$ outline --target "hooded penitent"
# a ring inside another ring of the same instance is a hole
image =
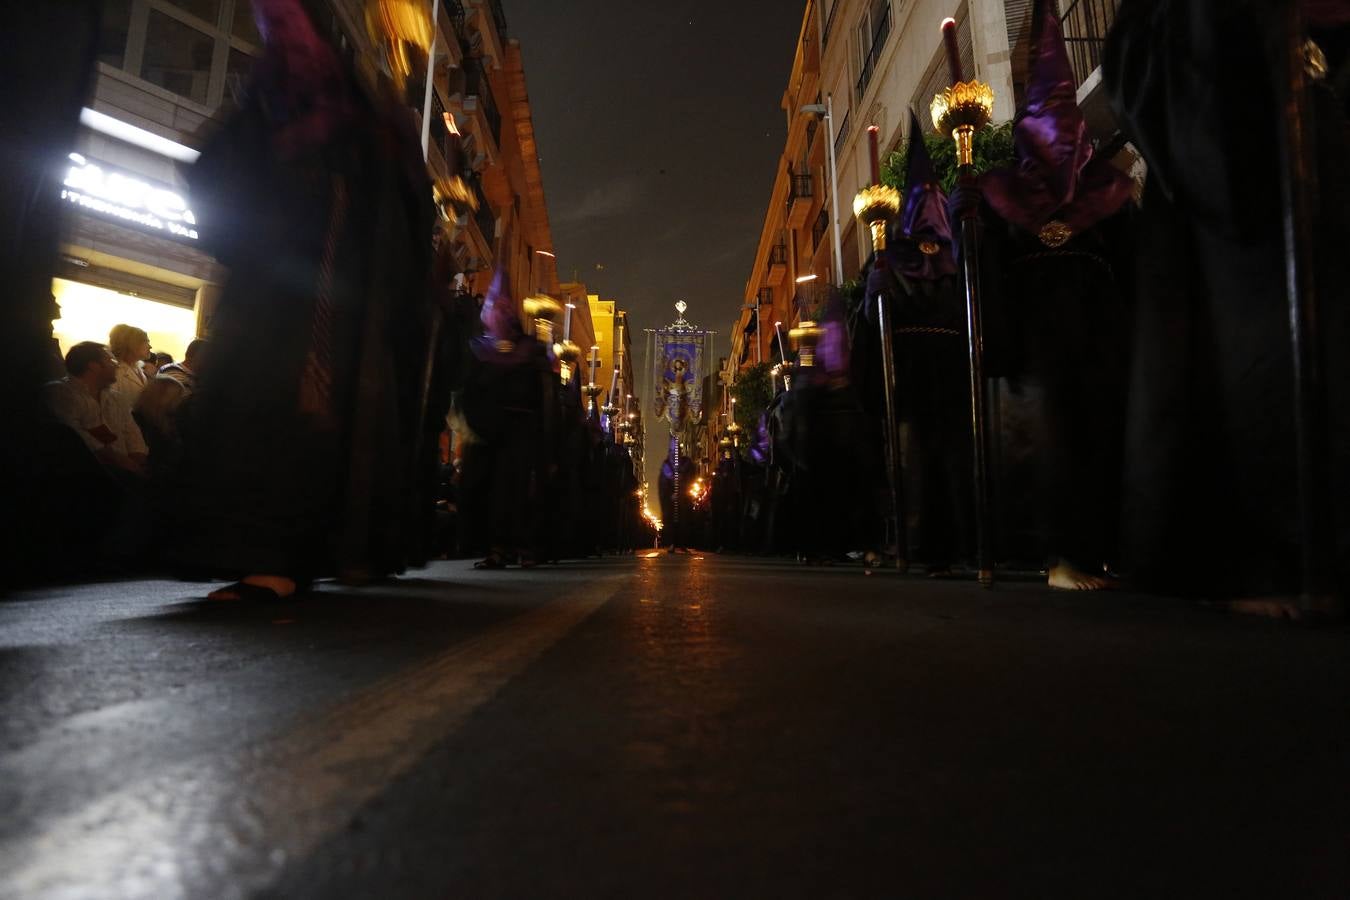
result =
[[[1133,186],[1131,179],[1104,160],[1096,159],[1086,135],[1086,125],[1076,100],[1076,87],[1059,22],[1046,0],[1036,0],[1033,13],[1031,70],[1024,102],[1015,119],[1014,140],[1017,163],[1014,168],[991,171],[981,177],[980,184],[990,205],[1002,218],[1033,234],[1041,235],[1044,242],[1054,247],[1118,211],[1131,197]]]
[[[950,221],[947,209],[947,198],[940,186],[924,140],[924,132],[915,113],[910,110],[910,142],[900,227],[904,240],[897,245],[898,269],[907,278],[933,280],[954,274],[956,270]]]
[[[480,315],[485,333],[472,342],[473,354],[482,362],[506,365],[516,364],[523,361],[528,354],[523,327],[520,318],[519,305],[511,291],[508,277],[504,269],[499,268],[495,274],[485,299]]]

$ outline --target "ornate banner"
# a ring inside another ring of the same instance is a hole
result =
[[[675,305],[680,316],[676,322],[654,332],[653,379],[655,389],[653,395],[655,416],[668,420],[673,434],[681,431],[701,421],[704,406],[703,385],[707,364],[707,341],[711,333],[690,324],[683,317],[688,305],[681,301]]]

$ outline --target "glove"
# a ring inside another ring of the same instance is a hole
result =
[[[962,184],[958,183],[949,196],[948,207],[950,221],[955,225],[967,215],[974,215],[978,213],[983,201],[983,191],[975,184]]]

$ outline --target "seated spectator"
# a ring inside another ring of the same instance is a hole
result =
[[[174,363],[175,361],[171,354],[162,351],[152,353],[157,368],[161,369],[166,366]]]
[[[139,476],[144,476],[148,452],[145,442],[124,400],[113,388],[116,378],[117,363],[107,347],[96,342],[81,342],[72,347],[64,359],[68,375],[62,380],[49,383],[46,388],[46,400],[56,418],[75,431],[94,454],[107,468]]]

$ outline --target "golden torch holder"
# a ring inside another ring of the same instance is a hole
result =
[[[525,298],[522,305],[525,313],[533,322],[536,338],[547,345],[551,345],[553,341],[553,332],[554,326],[562,312],[562,305],[556,300],[545,295],[533,295]]]
[[[958,166],[968,166],[973,164],[973,141],[975,132],[991,123],[994,104],[994,93],[990,86],[976,80],[955,83],[935,96],[930,107],[930,112],[936,132],[955,141]]]
[[[814,366],[814,358],[816,346],[824,334],[824,329],[813,321],[804,320],[796,327],[789,331],[789,338],[798,351],[799,357],[798,365],[802,368],[809,368]]]
[[[901,206],[899,192],[893,187],[878,184],[866,187],[859,191],[855,197],[853,207],[855,215],[859,221],[870,229],[873,249],[878,252],[885,249],[887,227],[899,217]]]
[[[578,363],[581,357],[581,348],[574,342],[565,339],[562,342],[554,345],[554,350],[560,361],[560,377],[563,384],[570,384],[573,376],[578,370]]]

